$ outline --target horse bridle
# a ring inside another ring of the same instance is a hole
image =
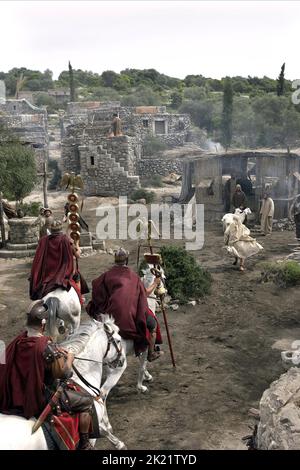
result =
[[[114,346],[117,352],[117,356],[115,360],[106,364],[110,368],[116,368],[123,365],[120,359],[122,355],[123,351],[122,345],[121,343],[119,347],[114,337],[114,331],[109,331],[104,325],[104,329],[107,336],[108,341],[107,348],[105,354],[103,358],[104,359],[106,358],[109,352],[111,344]],[[91,384],[87,381],[72,363],[72,368],[82,382],[96,394],[95,399],[103,400],[101,390]],[[101,362],[86,358],[74,357],[78,360],[82,360],[90,362],[101,363]]]
[[[112,344],[115,348],[117,352],[117,357],[113,361],[106,364],[108,367],[112,368],[116,368],[122,365],[120,359],[122,355],[123,351],[122,344],[119,346],[113,335],[114,335],[114,331],[109,331],[104,325],[104,329],[106,333],[108,341],[107,348],[105,354],[103,358],[104,359],[106,358],[110,350]]]

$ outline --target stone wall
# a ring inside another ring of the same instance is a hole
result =
[[[9,242],[10,246],[15,245],[28,245],[32,246],[33,244],[37,244],[39,237],[39,226],[37,218],[27,217],[22,218],[18,219],[13,218],[8,220],[9,230]]]
[[[112,155],[115,160],[120,164],[129,175],[133,175],[137,174],[137,164],[138,154],[137,145],[134,137],[130,137],[125,135],[111,138],[103,138],[101,143],[104,149],[106,149],[108,153]]]
[[[13,114],[17,115],[24,114],[42,114],[47,115],[47,111],[43,108],[38,107],[33,105],[30,103],[25,99],[12,99],[10,100],[6,100],[5,102],[1,103],[0,104],[0,111],[2,111],[8,114]]]
[[[138,161],[137,168],[137,172],[139,176],[144,177],[149,177],[155,175],[167,176],[168,174],[173,173],[182,174],[183,168],[183,163],[181,159],[177,159],[171,160],[173,159],[155,158],[143,158]]]
[[[144,176],[156,174],[164,176],[172,172],[182,174],[182,165],[181,160],[160,158],[142,158],[143,148],[143,143],[149,135],[155,135],[172,147],[180,146],[186,141],[190,124],[190,117],[185,114],[167,114],[165,107],[121,107],[119,102],[110,102],[106,105],[95,102],[90,103],[72,103],[68,108],[69,112],[64,119],[65,136],[62,142],[62,161],[63,171],[81,173],[85,182],[86,194],[91,195],[110,195],[129,194],[139,187],[139,175]],[[117,113],[121,118],[123,136],[107,137],[111,131],[113,115]]]
[[[141,140],[144,141],[149,136],[154,136],[167,143],[171,147],[181,146],[186,141],[191,123],[189,115],[185,114],[174,114],[164,113],[148,114],[132,114],[129,125],[132,133],[140,135]],[[160,126],[165,129],[157,129],[158,123],[165,123]]]
[[[85,184],[85,194],[89,196],[95,196],[93,195],[104,196],[127,195],[131,194],[140,187],[139,177],[129,175],[127,171],[108,153],[106,149],[99,145],[90,144],[79,146],[81,174]]]

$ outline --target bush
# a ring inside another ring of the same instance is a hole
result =
[[[40,202],[32,202],[30,203],[21,203],[18,208],[19,209],[23,212],[25,216],[30,216],[35,217],[39,216],[40,210],[42,206],[42,203]]]
[[[142,183],[143,187],[163,187],[162,176],[158,175],[154,175],[148,178],[144,178]]]
[[[31,192],[34,187],[37,180],[37,172],[34,152],[31,148],[21,144],[20,142],[7,142],[2,145],[0,143],[0,185],[5,197],[12,200],[20,201]]]
[[[193,256],[182,248],[173,246],[165,246],[161,248],[161,253],[166,276],[166,283],[168,292],[172,298],[177,299],[180,303],[184,303],[191,299],[198,299],[210,293],[212,278],[209,272],[205,270],[198,264]]]
[[[143,154],[146,156],[153,156],[158,154],[162,152],[168,148],[168,146],[165,142],[154,136],[147,136],[143,144]]]
[[[148,204],[152,203],[155,199],[155,193],[151,191],[151,192],[144,189],[138,189],[131,195],[132,200],[136,201],[140,199],[145,199],[147,204]]]
[[[280,287],[286,288],[300,284],[300,265],[297,261],[291,260],[287,261],[279,262],[266,262],[261,264],[262,271],[261,276],[261,282],[267,282],[271,280]]]

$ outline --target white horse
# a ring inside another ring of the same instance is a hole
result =
[[[67,328],[69,334],[74,333],[79,328],[81,313],[81,306],[78,295],[72,286],[68,291],[62,288],[58,288],[43,297],[43,301],[48,305],[48,311],[47,332],[51,336],[55,338],[60,334],[64,334]]]
[[[234,213],[228,213],[224,215],[221,221],[222,221],[224,234],[227,228],[233,221],[233,217],[234,215],[238,215],[241,221],[243,224],[247,215],[252,213],[251,209],[250,208],[246,208],[243,210],[236,208]]]
[[[148,387],[143,384],[144,381],[148,383],[154,381],[152,376],[147,369],[148,363],[147,359],[148,355],[148,348],[139,355],[139,364],[137,382],[137,388],[138,392],[144,393],[148,392]],[[149,264],[146,268],[142,270],[143,274],[142,282],[143,282],[146,288],[150,286],[154,283],[155,275],[150,271],[155,267]],[[122,339],[122,345],[124,349],[126,356],[135,354],[134,346],[134,342],[132,340],[128,340]],[[157,304],[156,296],[152,293],[148,298],[148,305],[154,314],[155,313]],[[104,396],[107,396],[108,393],[106,389],[106,385],[104,384],[101,389]],[[163,270],[161,267],[161,274],[162,280],[164,283],[165,275]],[[110,370],[108,373],[111,375],[117,372]]]
[[[67,349],[76,354],[76,357],[83,358],[73,361],[76,367],[87,382],[93,386],[99,388],[101,383],[102,375],[102,367],[104,363],[118,370],[118,378],[120,378],[126,367],[126,361],[125,352],[121,346],[121,338],[118,333],[118,329],[113,320],[106,317],[103,324],[92,320],[90,320],[87,324],[83,324],[75,334],[62,344]],[[31,434],[32,427],[36,418],[27,419],[17,416],[0,414],[0,450],[48,450],[44,433],[41,427],[33,434]],[[106,418],[108,422],[105,402],[101,399],[95,399],[95,406],[97,413],[99,423],[100,433],[106,437],[118,450],[126,449],[125,444],[112,434],[111,429],[106,427]],[[109,390],[116,384],[116,373],[113,377],[108,376],[105,383],[105,387]],[[94,395],[88,386],[84,383],[74,374],[72,379]]]

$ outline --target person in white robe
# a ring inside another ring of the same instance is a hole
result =
[[[250,257],[260,252],[264,248],[256,240],[250,236],[250,230],[246,226],[242,224],[240,218],[234,214],[232,223],[228,226],[224,234],[224,238],[225,248],[227,252],[235,257],[235,261],[234,264],[240,263],[240,271],[245,271],[245,260]]]

